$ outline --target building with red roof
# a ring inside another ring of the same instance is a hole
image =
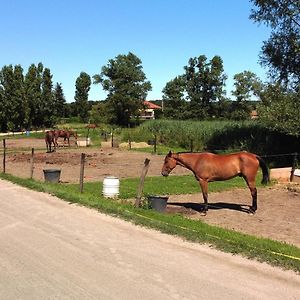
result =
[[[144,108],[141,112],[140,117],[140,118],[145,120],[146,119],[155,119],[155,110],[160,109],[162,109],[161,106],[155,104],[149,101],[145,100],[144,102],[143,100]]]

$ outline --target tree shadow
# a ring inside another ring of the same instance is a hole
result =
[[[211,210],[227,209],[231,210],[238,211],[249,214],[249,213],[253,213],[252,212],[249,205],[239,204],[220,202],[217,202],[213,203],[208,203],[208,209]],[[197,203],[185,202],[181,203],[175,202],[168,202],[168,205],[176,207],[183,207],[186,209],[191,209],[197,212],[202,213],[204,210],[204,204],[202,203]]]

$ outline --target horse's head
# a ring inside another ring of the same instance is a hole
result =
[[[162,174],[164,176],[168,176],[171,171],[176,167],[177,162],[173,155],[171,151],[166,155],[162,169],[161,175]]]

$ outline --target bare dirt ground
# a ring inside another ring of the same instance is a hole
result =
[[[169,197],[166,213],[179,213],[193,219],[200,219],[205,222],[245,233],[287,242],[300,247],[300,184],[282,184],[258,189],[258,209],[255,215],[249,214],[249,206],[251,202],[251,197],[248,189],[237,189],[225,192],[209,194],[209,210],[206,216],[201,215],[202,196],[200,193],[191,195],[173,195]],[[85,176],[85,181],[101,181],[105,176],[112,175],[122,178],[135,177],[140,176],[145,159],[150,158],[150,164],[148,176],[160,176],[161,169],[164,157],[140,152],[131,152],[114,148],[113,149],[108,141],[98,148],[59,148],[57,152],[47,154],[45,150],[35,150],[34,161],[34,179],[44,180],[43,169],[61,169],[61,182],[79,182],[80,164],[80,153],[86,153]],[[30,164],[31,148],[41,149],[45,147],[44,141],[35,139],[8,139],[6,143],[8,148],[8,154],[6,166],[6,172],[22,177],[29,177],[30,171]],[[175,175],[188,174],[189,171],[179,166],[171,173]],[[26,151],[15,149],[25,147]]]

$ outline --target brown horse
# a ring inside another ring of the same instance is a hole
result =
[[[255,180],[259,166],[261,167],[263,174],[263,178],[262,183],[267,184],[269,181],[269,171],[264,161],[258,156],[254,154],[246,152],[240,152],[232,154],[219,155],[211,153],[173,153],[170,151],[165,158],[161,174],[164,176],[168,176],[171,171],[178,165],[185,167],[193,172],[197,181],[199,181],[200,187],[203,195],[204,203],[204,213],[208,210],[208,182],[227,180],[237,176],[243,177],[249,187],[252,197],[252,205],[250,208],[250,212],[254,213],[257,209],[257,192]]]
[[[54,131],[55,137],[55,143],[56,147],[58,147],[58,143],[57,141],[59,137],[65,138],[64,139],[64,144],[67,141],[69,148],[70,146],[70,137],[73,136],[74,136],[75,140],[75,144],[77,144],[77,133],[75,131],[71,130],[56,130]]]
[[[55,132],[52,130],[48,131],[46,131],[45,136],[45,140],[46,144],[47,152],[48,153],[55,151],[56,147],[55,140]],[[54,150],[51,150],[52,142],[53,144]]]
[[[97,128],[97,124],[87,124],[85,127],[89,129],[93,129]]]

